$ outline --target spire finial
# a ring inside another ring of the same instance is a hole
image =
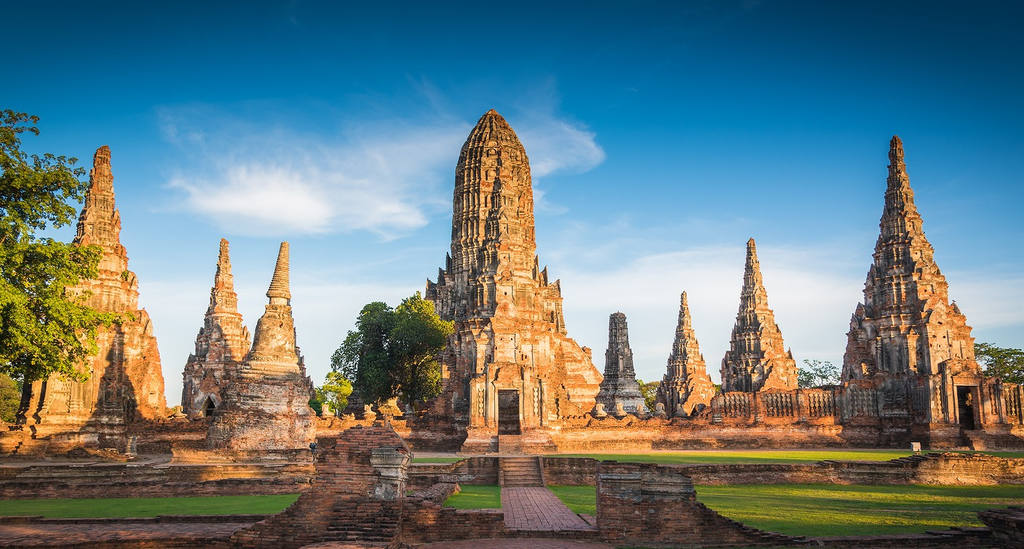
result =
[[[286,300],[290,300],[291,296],[289,286],[289,243],[286,241],[281,243],[273,277],[266,295],[274,303],[274,298],[280,298]]]
[[[217,267],[215,277],[215,287],[233,287],[231,272],[231,268],[229,252],[229,243],[226,239],[222,238],[219,245],[219,251]]]
[[[94,154],[93,163],[93,167],[90,173],[91,188],[112,191],[113,186],[112,183],[111,152],[109,146],[105,145],[98,148]]]
[[[680,302],[682,307],[688,307],[687,299],[687,295],[686,291],[681,292],[681,297]]]

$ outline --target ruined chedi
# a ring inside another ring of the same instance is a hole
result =
[[[680,299],[680,306],[676,331],[672,351],[668,359],[666,373],[658,389],[658,400],[666,405],[666,413],[672,416],[683,417],[689,416],[695,411],[700,411],[709,405],[716,392],[716,388],[706,370],[706,366],[693,327],[686,292],[682,292]]]
[[[882,388],[888,400],[930,402],[926,410],[918,410],[918,421],[928,423],[957,422],[957,411],[982,416],[966,405],[987,400],[989,396],[978,391],[984,384],[974,353],[974,340],[965,317],[954,302],[949,302],[947,281],[935,262],[933,248],[925,236],[906,169],[902,141],[895,135],[890,143],[887,185],[879,235],[864,287],[864,302],[858,305],[851,319],[842,373],[843,381],[871,380]],[[972,423],[974,418],[964,417],[963,424]]]
[[[455,423],[468,431],[465,449],[478,442],[486,449],[500,428],[510,432],[543,426],[560,417],[585,413],[593,407],[601,377],[592,363],[590,353],[566,335],[559,281],[549,282],[547,269],[539,269],[534,230],[532,183],[527,153],[510,125],[493,109],[480,118],[463,145],[456,169],[452,225],[451,251],[435,283],[427,281],[426,298],[434,302],[440,318],[455,321],[455,329],[443,358],[447,381],[441,402],[446,404],[443,414],[452,415]]]
[[[216,271],[203,326],[196,337],[194,353],[190,354],[183,372],[182,408],[185,413],[193,417],[210,415],[220,406],[222,389],[230,376],[244,359],[250,345],[250,334],[238,312],[237,295],[234,289],[229,253],[229,242],[225,239],[221,239]]]
[[[730,342],[730,347],[721,363],[722,391],[792,390],[797,388],[797,368],[791,352],[785,349],[781,332],[775,321],[774,314],[769,306],[757,255],[755,242],[752,237],[747,243],[746,262],[740,304]]]
[[[273,277],[266,295],[269,301],[255,331],[252,347],[234,374],[230,376],[222,389],[222,405],[214,415],[208,432],[207,443],[210,448],[224,448],[241,452],[264,453],[268,451],[305,449],[314,438],[313,413],[308,404],[312,391],[312,385],[306,374],[298,346],[290,304],[289,273],[289,248],[287,242],[282,242]]]
[[[97,278],[83,281],[67,292],[84,296],[87,305],[101,311],[125,315],[119,323],[99,328],[97,337],[98,349],[79,369],[89,377],[82,383],[54,376],[26,385],[17,421],[36,439],[48,439],[54,452],[64,446],[95,446],[125,449],[125,425],[135,420],[162,418],[167,414],[160,357],[149,314],[138,306],[139,293],[137,276],[129,270],[126,250],[120,241],[121,219],[116,207],[109,147],[103,146],[96,151],[88,189],[73,243],[81,246],[94,245],[102,249]]]
[[[632,351],[629,345],[627,320],[625,314],[618,312],[610,314],[608,344],[605,356],[604,376],[596,400],[608,412],[616,412],[620,410],[632,413],[643,411],[644,400],[635,376]]]

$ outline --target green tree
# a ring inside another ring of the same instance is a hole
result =
[[[316,389],[316,399],[320,407],[325,407],[336,414],[340,413],[344,410],[348,403],[348,398],[351,394],[353,390],[352,383],[339,372],[331,371],[326,374],[325,383]],[[323,412],[317,410],[318,414]]]
[[[418,292],[393,309],[383,302],[372,302],[363,307],[357,319],[355,330],[349,331],[344,341],[332,356],[332,370],[339,373],[350,382],[361,398],[368,402],[381,402],[397,396],[406,403],[422,402],[439,394],[441,387],[441,370],[438,358],[454,328],[453,323],[441,320],[437,315],[431,302],[423,299]]]
[[[646,409],[649,411],[653,411],[657,401],[657,391],[660,385],[660,381],[649,382],[645,382],[641,379],[637,379],[641,394],[644,398]]]
[[[21,395],[21,389],[16,381],[7,375],[0,373],[0,420],[10,423],[14,422],[16,412],[20,405]]]
[[[1005,382],[1011,383],[1024,384],[1024,350],[1013,348],[1003,348],[987,343],[975,343],[975,353],[977,361],[983,366],[985,375],[998,378]]]
[[[798,386],[801,388],[809,388],[827,385],[837,385],[840,381],[840,372],[838,368],[829,361],[813,360],[803,359],[804,367],[798,368]]]
[[[81,247],[38,236],[44,230],[66,226],[74,221],[77,208],[68,202],[80,202],[87,188],[83,169],[74,167],[76,159],[51,154],[29,155],[21,150],[23,133],[38,135],[37,117],[4,109],[0,114],[0,371],[22,382],[29,382],[56,373],[69,378],[81,380],[88,376],[76,368],[84,358],[97,350],[96,337],[98,326],[116,321],[119,315],[98,312],[84,304],[85,295],[72,296],[64,290],[85,278],[95,277],[102,252],[98,246]]]

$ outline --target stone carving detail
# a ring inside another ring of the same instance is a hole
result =
[[[439,405],[434,408],[436,413],[455,413],[455,421],[477,431],[480,439],[497,434],[497,389],[519,391],[524,403],[537,385],[543,383],[543,399],[539,415],[531,405],[520,409],[522,428],[538,427],[545,414],[581,415],[592,409],[601,379],[587,351],[566,335],[559,281],[550,281],[546,268],[540,269],[536,248],[530,168],[526,152],[510,125],[493,109],[481,117],[462,147],[455,175],[451,249],[435,283],[428,280],[425,293],[442,319],[455,321],[455,331],[442,358],[449,377]],[[470,395],[474,387],[481,387],[482,406],[456,407],[458,402],[476,402]]]
[[[714,384],[707,372],[706,367],[693,327],[686,292],[682,292],[680,299],[680,306],[673,348],[668,360],[666,373],[658,389],[658,401],[664,403],[667,413],[673,416],[684,417],[701,411],[709,405],[716,392]]]
[[[266,295],[269,301],[257,325],[252,346],[245,359],[223,389],[223,403],[210,425],[207,442],[210,447],[252,452],[305,449],[314,438],[313,411],[308,405],[313,385],[306,374],[297,343],[290,302],[289,275],[289,247],[286,241],[280,247],[274,274]]]
[[[781,332],[775,321],[774,314],[769,307],[757,256],[755,241],[752,237],[748,241],[743,285],[739,309],[730,342],[730,348],[721,362],[722,391],[792,390],[797,388],[797,368],[791,352],[785,349]]]
[[[109,327],[100,327],[97,338],[98,352],[87,359],[79,368],[90,377],[85,382],[74,382],[55,376],[26,385],[17,422],[26,425],[36,438],[50,437],[53,443],[63,436],[74,440],[73,444],[112,446],[124,450],[127,443],[124,425],[135,420],[163,418],[167,413],[159,351],[147,310],[138,308],[138,281],[135,273],[129,270],[126,250],[120,241],[121,219],[115,203],[110,149],[104,145],[95,152],[89,185],[73,243],[84,246],[95,245],[102,249],[97,278],[83,281],[67,291],[71,294],[84,295],[89,306],[102,311],[125,314],[124,321]]]
[[[971,329],[955,302],[949,302],[947,281],[934,260],[934,250],[923,232],[921,215],[917,211],[905,164],[903,146],[897,135],[890,142],[888,175],[884,209],[880,222],[880,233],[875,247],[874,258],[865,282],[863,303],[858,304],[851,320],[843,366],[843,380],[868,378],[877,374],[884,376],[938,375],[944,366],[952,374],[964,373],[980,375],[980,369],[975,359]]]
[[[631,349],[629,345],[626,316],[620,311],[609,316],[609,341],[605,359],[604,378],[600,385],[600,390],[597,396],[597,401],[609,408],[617,409],[620,404],[628,412],[638,412],[644,401],[635,374]]]
[[[250,335],[237,308],[237,295],[234,289],[229,254],[229,245],[227,240],[221,238],[217,267],[203,326],[196,337],[195,352],[189,356],[183,374],[182,408],[185,413],[193,417],[208,415],[220,405],[222,388],[244,358],[251,345]]]

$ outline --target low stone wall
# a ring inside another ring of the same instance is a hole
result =
[[[260,495],[297,493],[308,489],[314,472],[312,464],[246,464],[212,465],[149,464],[139,465],[130,463],[100,464],[63,463],[50,465],[0,465],[0,499],[53,498],[128,497],[158,497],[224,495]]]
[[[467,485],[499,485],[499,457],[482,457],[478,456],[464,459],[453,463],[435,464],[415,464],[409,468],[409,486],[414,489],[424,489],[438,483],[455,483]]]
[[[438,541],[493,538],[506,536],[503,510],[497,509],[461,510],[443,507],[444,502],[459,486],[449,483],[438,483],[405,499],[399,540],[405,543],[421,543]]]
[[[676,466],[697,484],[711,485],[808,483],[877,485],[910,484],[973,485],[1024,484],[1024,459],[1012,459],[976,454],[947,453],[943,454],[932,453],[882,462],[860,461],[826,461],[804,464],[697,464]],[[595,485],[599,462],[589,458],[572,458],[544,457],[543,462],[545,482],[555,485]]]

